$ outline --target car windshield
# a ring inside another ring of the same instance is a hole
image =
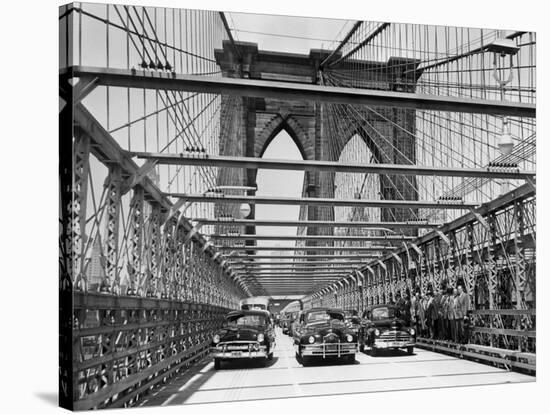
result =
[[[243,304],[242,307],[243,310],[267,310],[267,307],[263,304]]]
[[[333,320],[344,321],[344,315],[338,312],[324,311],[315,311],[307,314],[306,319],[306,323],[327,322]]]
[[[234,315],[227,318],[226,322],[226,326],[231,327],[236,327],[245,325],[258,326],[262,326],[266,325],[266,317],[261,315],[248,315],[241,314],[237,315]]]
[[[396,309],[392,308],[384,307],[380,308],[377,308],[372,310],[372,317],[371,315],[372,320],[380,320],[385,319],[392,318],[396,317]]]

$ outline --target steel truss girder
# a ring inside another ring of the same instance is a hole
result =
[[[139,168],[126,151],[122,149],[109,133],[90,113],[80,102],[72,107],[73,113],[73,119],[67,119],[66,122],[73,122],[74,128],[74,135],[79,143],[81,139],[89,140],[90,151],[103,165],[119,168],[122,180],[121,185],[127,184],[130,177],[138,178],[133,189],[141,188],[143,192],[143,201],[155,207],[161,215],[158,222],[154,231],[159,237],[155,237],[153,250],[157,250],[156,255],[151,256],[151,240],[149,236],[152,230],[150,222],[143,231],[148,232],[148,236],[142,240],[150,244],[142,246],[141,263],[145,269],[145,273],[141,280],[137,280],[136,293],[141,296],[148,294],[158,297],[163,293],[156,289],[157,279],[152,280],[154,275],[159,275],[162,257],[158,257],[161,245],[161,228],[165,221],[160,218],[171,217],[174,212],[174,205],[156,186]],[[225,274],[222,280],[226,284],[223,290],[226,294],[225,305],[238,306],[238,299],[246,293]],[[182,217],[178,226],[179,231],[189,232],[192,226],[188,220]],[[200,244],[201,252],[206,244],[204,236],[197,234],[192,237],[196,243]],[[202,259],[214,266],[212,259],[205,255]],[[67,242],[74,246],[74,237],[69,235]],[[68,250],[65,255],[76,257]],[[72,224],[66,228],[72,230],[76,226]],[[128,263],[135,263],[134,258],[129,258]],[[127,247],[129,250],[133,243],[131,240]],[[184,259],[180,258],[178,263],[183,263]],[[128,252],[128,256],[133,255],[133,251]],[[151,263],[156,270],[151,271]],[[72,176],[80,177],[78,172]],[[175,262],[171,258],[172,268]],[[70,211],[68,216],[75,216]],[[104,282],[104,290],[108,285]],[[132,266],[134,272],[138,270]],[[133,294],[131,288],[128,293]],[[80,151],[73,152],[78,155]],[[72,205],[67,207],[73,209]],[[152,281],[156,282],[150,285]]]
[[[141,271],[144,239],[144,192],[141,186],[136,186],[133,191],[133,195],[130,203],[131,215],[131,220],[130,225],[131,229],[130,242],[130,259],[128,265],[128,273],[129,279],[128,294],[132,295],[136,295],[138,292],[137,288],[141,281],[140,273]]]
[[[241,203],[258,204],[281,205],[312,205],[339,207],[359,207],[404,208],[417,209],[421,208],[428,209],[453,209],[468,210],[479,206],[473,203],[466,203],[428,201],[404,200],[372,200],[350,199],[317,198],[297,197],[252,196],[221,195],[194,194],[178,193],[164,193],[168,196],[185,200],[189,202],[216,203]]]
[[[390,91],[385,91],[281,82],[194,75],[181,75],[150,71],[74,66],[60,70],[60,78],[88,77],[97,78],[97,85],[158,90],[169,90],[266,98],[293,100],[304,100],[333,103],[356,105],[384,106],[425,110],[476,113],[482,113],[494,115],[528,117],[535,118],[537,108],[532,104],[442,96]]]
[[[119,226],[121,197],[121,168],[117,165],[112,165],[109,170],[109,174],[106,181],[107,193],[107,197],[106,214],[107,212],[106,227],[105,254],[106,262],[105,276],[101,288],[101,292],[110,292],[114,289],[117,289],[119,284],[119,271],[118,267],[119,253],[119,234],[120,230]]]
[[[387,174],[415,176],[464,177],[500,179],[534,179],[535,171],[505,170],[501,171],[481,168],[441,167],[430,166],[399,164],[380,164],[376,163],[366,164],[358,164],[335,161],[300,160],[289,160],[246,157],[237,157],[206,154],[202,155],[186,154],[176,154],[133,152],[134,156],[148,161],[166,165],[180,165],[209,166],[221,168],[235,168],[281,170],[316,171],[344,172],[366,174]]]
[[[417,262],[417,281],[424,294],[429,282],[436,288],[444,280],[448,280],[451,284],[456,283],[459,276],[464,280],[466,292],[473,297],[476,280],[480,275],[485,278],[489,292],[489,310],[483,310],[490,318],[485,327],[477,325],[473,329],[486,335],[494,346],[501,344],[508,348],[510,335],[520,334],[519,349],[530,338],[535,338],[529,319],[535,310],[525,309],[518,286],[516,286],[516,311],[526,327],[525,336],[521,336],[522,330],[506,329],[502,317],[510,309],[500,309],[502,294],[499,289],[502,277],[516,278],[515,273],[518,263],[508,259],[508,254],[516,254],[524,248],[533,248],[532,235],[520,230],[523,211],[529,208],[524,206],[534,204],[534,188],[526,184],[437,229],[419,238],[409,245],[414,248],[412,260]],[[409,280],[412,276],[404,271],[404,254],[409,252],[406,248],[395,250],[375,262],[369,263],[366,267],[373,278],[367,276],[366,283],[367,303],[378,302],[397,289],[411,288],[410,280],[404,284],[403,277]],[[330,289],[335,289],[346,305],[359,292],[346,284],[343,278],[336,282],[329,282],[314,293],[324,302],[332,300]],[[510,274],[501,273],[499,262],[508,267]],[[505,228],[501,231],[499,223],[504,223]],[[492,342],[498,337],[503,341]]]
[[[69,219],[65,235],[66,239],[66,255],[68,256],[71,269],[67,269],[72,277],[74,286],[77,290],[85,290],[87,282],[85,268],[85,263],[83,259],[84,249],[84,240],[86,220],[88,182],[89,174],[89,158],[91,146],[89,136],[79,134],[74,137],[72,160],[72,181],[70,184],[70,202],[63,207],[67,209],[64,213]]]

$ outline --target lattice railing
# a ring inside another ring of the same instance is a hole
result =
[[[73,366],[73,394],[76,410],[109,407],[123,407],[133,405],[154,388],[205,356],[213,331],[219,328],[228,309],[217,306],[171,300],[131,297],[119,297],[110,295],[77,293],[74,297]]]

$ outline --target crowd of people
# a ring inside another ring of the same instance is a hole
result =
[[[434,294],[433,290],[424,295],[417,291],[410,299],[408,294],[401,298],[399,292],[396,296],[396,300],[395,304],[400,308],[402,317],[412,325],[421,336],[435,339],[452,341],[458,343],[467,343],[469,335],[469,319],[467,314],[470,307],[470,300],[462,285],[455,288],[452,287],[442,288]]]

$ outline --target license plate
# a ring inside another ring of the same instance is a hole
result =
[[[232,350],[231,355],[235,357],[239,357],[242,356],[242,352],[240,351],[233,351]]]
[[[328,351],[337,351],[338,348],[337,345],[326,345],[325,350]]]

